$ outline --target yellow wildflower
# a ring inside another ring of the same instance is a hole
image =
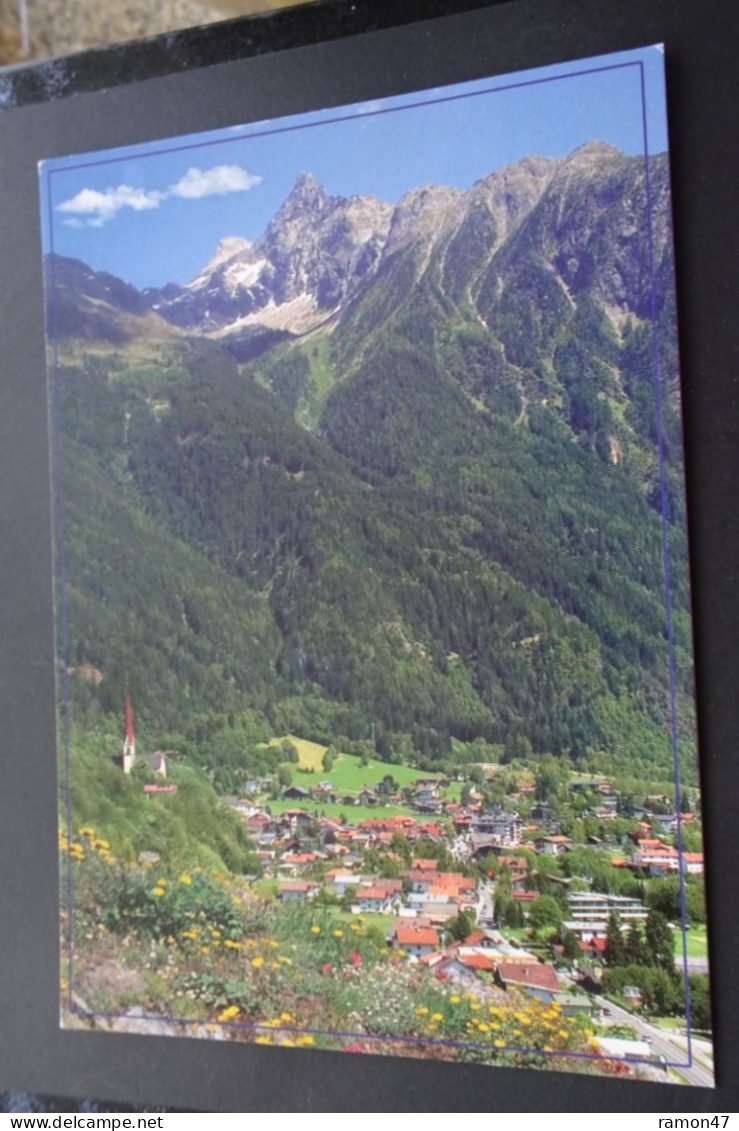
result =
[[[321,928],[315,925],[310,928],[311,933],[318,934],[322,933],[321,932]]]
[[[493,1041],[494,1046],[500,1048],[505,1047],[505,1040],[498,1038]]]
[[[264,963],[264,958],[258,956],[252,959],[251,964],[254,968],[260,968]]]
[[[439,1021],[443,1020],[443,1016],[442,1014],[437,1012],[432,1015],[432,1021]]]
[[[192,884],[192,880],[191,876],[185,873],[180,876],[179,882],[183,884],[188,885]]]
[[[165,894],[164,889],[158,886],[153,889],[152,894],[157,897],[161,897]]]
[[[239,1008],[235,1005],[230,1005],[221,1012],[218,1017],[218,1021],[228,1021],[232,1020],[239,1015]]]
[[[458,1004],[461,1000],[459,995],[454,994],[450,996],[448,1000],[452,1004]]]
[[[264,1035],[256,1038],[255,1043],[262,1045],[269,1045],[272,1043],[272,1039],[269,1035]]]
[[[343,937],[344,932],[340,929],[337,929],[333,932],[335,937],[339,938]]]

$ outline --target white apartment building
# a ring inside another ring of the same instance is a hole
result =
[[[623,927],[627,927],[633,923],[643,923],[647,920],[648,911],[638,899],[622,896],[592,892],[573,892],[568,895],[569,908],[573,918],[563,926],[582,938],[605,937],[610,913],[615,910]]]

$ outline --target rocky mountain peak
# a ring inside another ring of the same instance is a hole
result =
[[[232,258],[239,253],[247,251],[252,247],[252,242],[247,239],[236,236],[228,236],[219,240],[216,251],[208,266],[212,269]]]
[[[213,273],[238,255],[248,252],[252,246],[252,242],[242,237],[228,236],[220,239],[214,254],[205,266],[187,286],[196,287],[208,280]]]
[[[290,220],[308,213],[315,215],[323,213],[333,200],[320,183],[313,175],[307,172],[302,172],[297,178],[291,191],[276,214],[270,225],[270,229],[286,220]]]
[[[392,255],[411,245],[429,246],[436,240],[445,224],[456,222],[455,207],[464,197],[464,193],[459,189],[438,185],[429,185],[408,191],[399,201],[394,211],[386,248],[386,255]]]
[[[615,147],[597,140],[593,140],[583,144],[572,151],[563,163],[565,168],[593,169],[598,163],[615,159],[622,159],[624,155]]]
[[[476,183],[467,195],[469,206],[484,204],[494,218],[499,241],[504,239],[538,202],[546,190],[558,165],[556,159],[528,156],[513,164],[500,168]]]

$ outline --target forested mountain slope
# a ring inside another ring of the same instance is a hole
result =
[[[177,731],[196,713],[252,710],[269,725],[319,739],[375,737],[380,754],[432,763],[451,758],[450,740],[484,739],[509,757],[534,751],[596,762],[669,766],[671,757],[660,475],[660,442],[674,586],[673,619],[680,728],[692,754],[692,682],[666,161],[651,162],[649,208],[644,163],[593,142],[561,161],[534,157],[490,175],[465,193],[439,186],[421,186],[393,206],[369,198],[333,199],[311,177],[302,177],[260,242],[229,241],[192,285],[142,293],[56,258],[49,261],[49,328],[58,330],[62,360],[56,377],[62,409],[71,668],[97,670],[104,678],[83,681],[85,709],[113,709],[127,681],[138,680],[146,725]],[[659,328],[660,381],[654,382],[652,317]]]

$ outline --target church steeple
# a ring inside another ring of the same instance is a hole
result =
[[[129,693],[126,693],[125,702],[125,724],[123,750],[122,756],[123,768],[124,773],[130,773],[136,761],[135,745],[135,741],[132,712]]]

